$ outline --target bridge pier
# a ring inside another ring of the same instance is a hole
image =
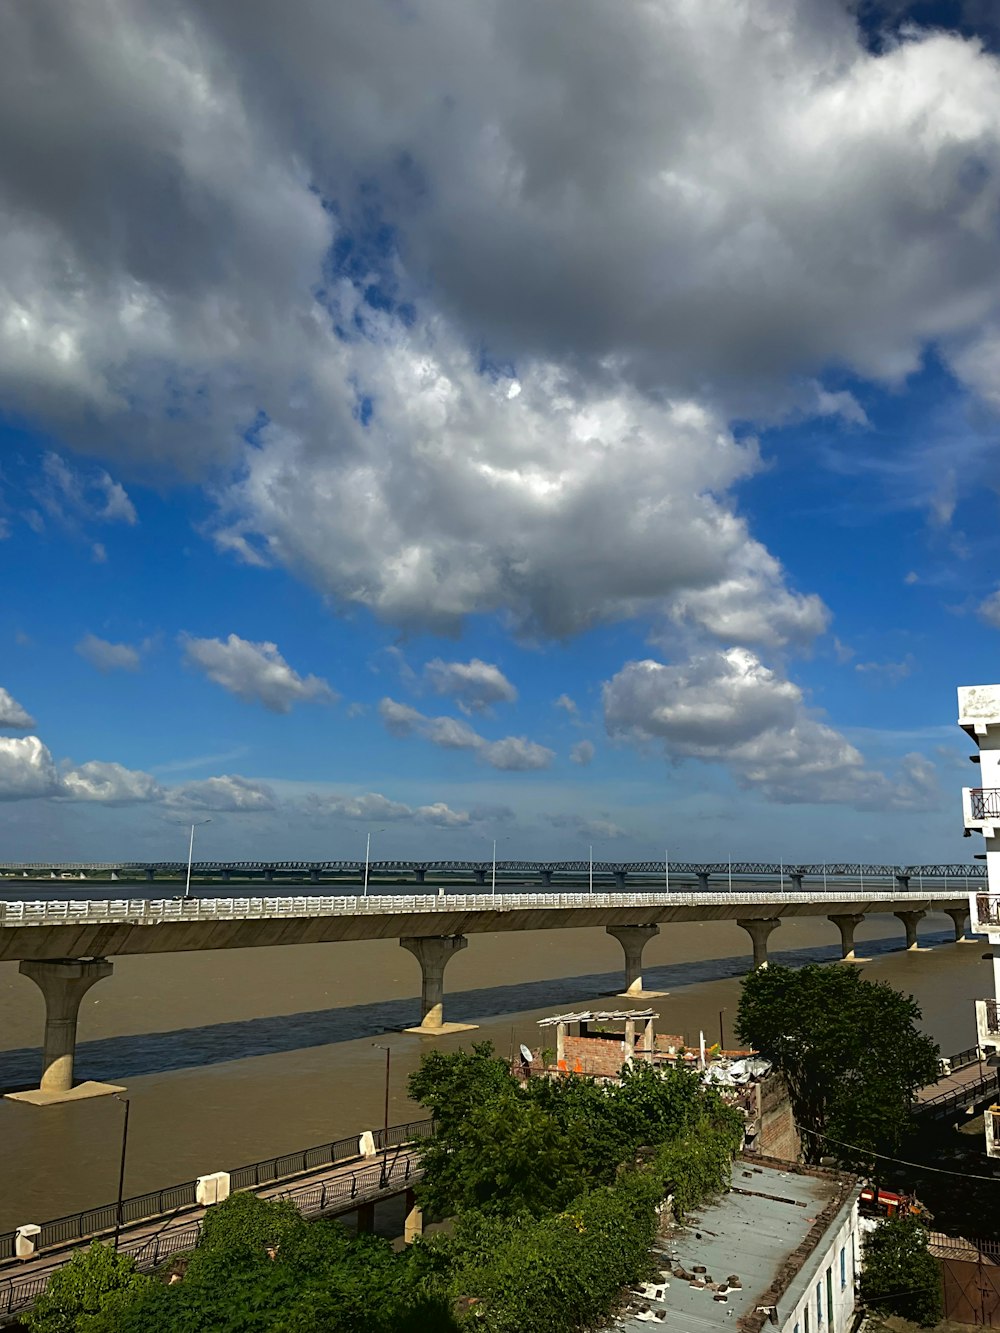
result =
[[[800,893],[803,891],[803,876],[801,871],[789,870],[789,879],[790,877],[793,892]]]
[[[45,1022],[41,1081],[38,1089],[9,1095],[13,1099],[41,1105],[124,1091],[118,1087],[90,1081],[74,1088],[74,1070],[78,1015],[83,996],[96,982],[113,974],[113,964],[105,958],[92,959],[36,960],[21,961],[19,972],[36,983],[45,1000]]]
[[[406,1031],[431,1036],[474,1029],[478,1025],[449,1023],[443,1022],[443,975],[446,964],[455,953],[467,947],[467,938],[461,935],[449,936],[403,937],[399,940],[400,946],[412,953],[420,963],[422,978],[421,1001],[421,1021],[419,1026],[405,1029]]]
[[[768,963],[767,943],[770,933],[781,924],[779,918],[742,918],[735,923],[745,930],[750,935],[753,947],[753,968],[766,967]]]
[[[696,874],[698,889],[699,891],[708,892],[709,888],[709,872],[705,871],[697,871]]]
[[[485,885],[486,879],[486,868],[474,868],[473,872],[475,879],[476,886],[481,886]]]
[[[643,986],[642,965],[642,955],[646,943],[660,933],[659,926],[653,925],[621,926],[608,926],[605,931],[620,942],[623,948],[625,957],[625,987],[621,994],[629,997],[658,996],[666,993],[646,991]]]
[[[425,879],[427,867],[425,866],[414,866],[413,871],[416,883],[421,884],[425,884]]]
[[[622,869],[614,871],[616,887],[619,891],[624,891],[626,885],[627,871]]]
[[[360,1204],[356,1210],[356,1234],[369,1234],[374,1232],[375,1222],[375,1202]]]
[[[917,932],[918,924],[927,913],[923,910],[896,911],[894,915],[904,924],[906,942],[905,947],[907,951],[924,951],[923,947],[918,945]]]
[[[839,928],[841,936],[841,943],[842,951],[841,960],[847,962],[863,962],[871,960],[856,957],[854,936],[856,928],[864,919],[864,913],[856,914],[840,914],[828,916],[828,920]]]
[[[538,867],[538,872],[542,880],[543,885],[547,887],[551,886],[553,872],[551,868]]]
[[[945,913],[952,919],[954,926],[954,943],[967,943],[974,942],[964,933],[969,922],[969,910],[965,907],[958,908],[945,908]]]
[[[405,1200],[404,1243],[408,1245],[413,1243],[415,1239],[423,1234],[423,1215],[422,1210],[416,1200],[413,1189],[408,1189],[405,1193]]]

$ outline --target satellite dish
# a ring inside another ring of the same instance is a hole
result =
[[[530,1049],[523,1043],[520,1046],[520,1052],[522,1057],[525,1062],[530,1064],[533,1060],[533,1055]]]

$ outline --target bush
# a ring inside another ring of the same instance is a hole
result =
[[[143,1291],[156,1285],[153,1280],[138,1272],[132,1258],[118,1254],[111,1246],[94,1241],[88,1249],[74,1254],[67,1264],[54,1273],[33,1308],[22,1316],[22,1324],[38,1333],[85,1333],[105,1325],[105,1316],[112,1318],[139,1297]]]
[[[943,1306],[940,1267],[927,1248],[928,1237],[925,1227],[913,1217],[900,1217],[883,1222],[865,1238],[860,1286],[861,1301],[879,1315],[895,1314],[930,1328],[941,1319]]]

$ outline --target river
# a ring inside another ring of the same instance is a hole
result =
[[[117,958],[114,975],[90,989],[81,1009],[76,1077],[125,1083],[131,1101],[126,1194],[135,1194],[379,1126],[383,1116],[386,1043],[391,1047],[390,1121],[403,1121],[421,1113],[406,1097],[406,1080],[424,1052],[489,1039],[505,1057],[514,1042],[540,1047],[538,1019],[569,1008],[633,1006],[609,997],[622,983],[622,949],[602,929],[476,934],[447,967],[445,1018],[479,1024],[479,1030],[430,1039],[397,1031],[418,1020],[419,967],[394,940]],[[116,1194],[123,1108],[115,1099],[103,1098],[41,1109],[0,1099],[0,1231],[113,1200]],[[923,1010],[923,1025],[947,1054],[975,1044],[974,999],[990,992],[993,977],[981,958],[986,941],[954,945],[950,920],[935,914],[924,919],[919,937],[929,952],[903,953],[903,926],[892,917],[869,916],[857,932],[858,952],[873,954],[864,974],[914,994]],[[645,985],[670,994],[649,1003],[659,1012],[659,1031],[718,1040],[720,1016],[730,1043],[741,975],[750,967],[749,937],[733,923],[667,925],[644,951]],[[43,1010],[40,991],[11,964],[0,964],[0,1088],[37,1083]],[[772,959],[794,965],[838,958],[840,937],[832,925],[820,918],[786,921],[769,939]]]

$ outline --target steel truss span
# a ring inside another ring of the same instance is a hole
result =
[[[536,860],[496,861],[497,879],[515,876],[586,876],[648,876],[663,881],[665,875],[698,879],[705,876],[752,878],[848,878],[862,880],[964,879],[975,880],[985,879],[985,866],[974,863],[902,865],[832,862],[824,863],[762,863],[737,860],[705,863],[650,861],[614,862],[581,860],[562,861]],[[0,875],[38,877],[69,875],[116,875],[133,878],[186,873],[186,861],[44,862],[0,862]],[[232,876],[361,875],[364,871],[364,859],[312,861],[194,861],[191,872],[198,877]],[[382,860],[368,863],[368,877],[393,875],[474,876],[493,875],[493,861],[451,860],[432,861]]]

